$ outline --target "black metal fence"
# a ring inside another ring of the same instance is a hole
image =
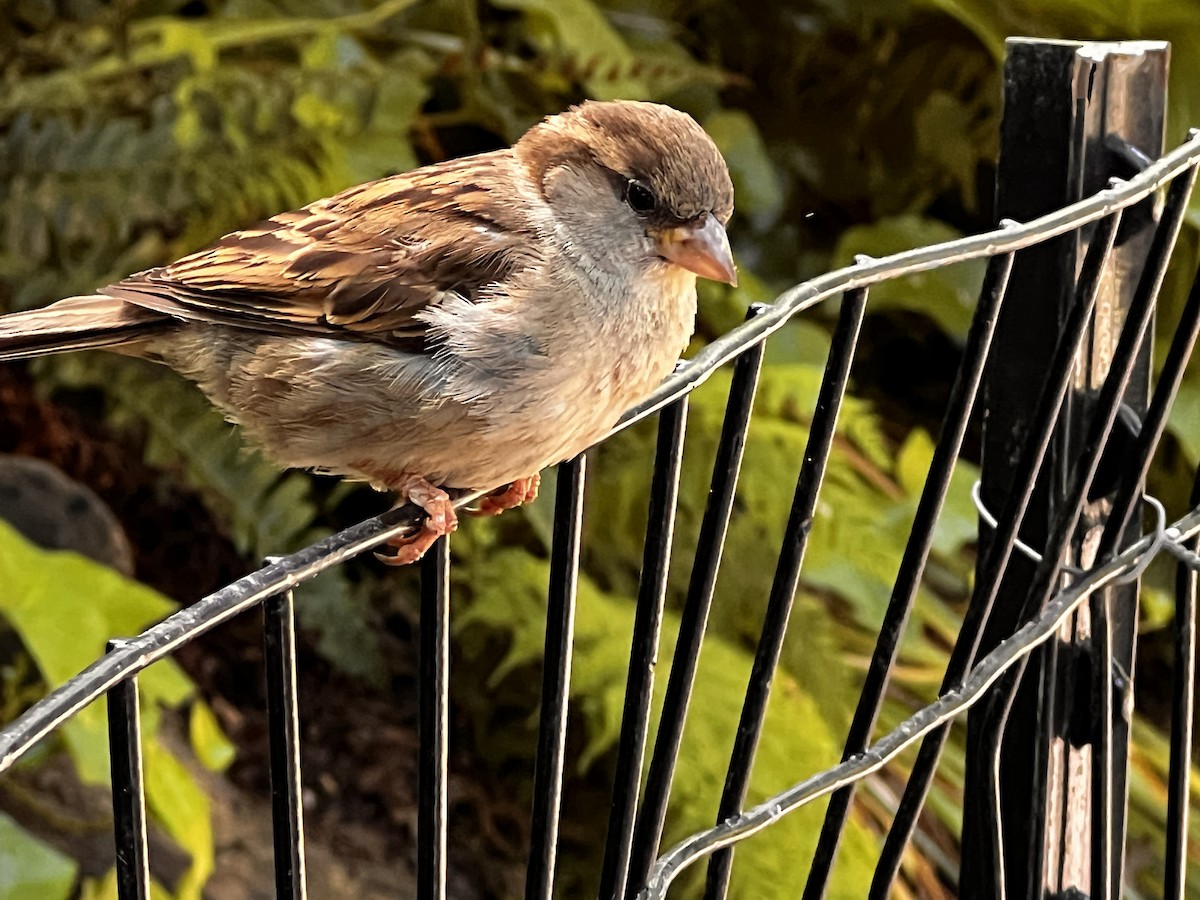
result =
[[[920,749],[875,872],[871,897],[887,898],[922,808],[953,718],[970,709],[960,892],[975,897],[1108,897],[1121,894],[1133,649],[1137,626],[1137,581],[1148,561],[1164,551],[1179,561],[1165,897],[1184,896],[1192,722],[1199,492],[1192,512],[1168,526],[1161,504],[1143,494],[1145,476],[1200,328],[1200,282],[1193,286],[1156,379],[1152,379],[1148,331],[1200,164],[1200,133],[1163,155],[1167,45],[1010,42],[998,194],[999,230],[852,266],[791,289],[685,363],[618,427],[658,414],[658,437],[643,563],[599,897],[659,899],[682,870],[708,856],[707,899],[725,897],[736,843],[816,798],[831,796],[804,897],[823,896],[857,782],[918,742]],[[747,810],[746,789],[871,284],[980,257],[990,260],[940,434],[840,763]],[[715,826],[663,852],[660,846],[682,734],[735,494],[765,341],[792,316],[837,293],[843,300],[768,601]],[[277,894],[306,896],[292,587],[415,526],[415,510],[407,507],[367,521],[268,565],[129,640],[112,642],[109,653],[0,731],[0,773],[87,704],[108,695],[119,886],[123,899],[150,896],[136,675],[144,668],[255,605],[263,607]],[[980,552],[974,591],[937,700],[873,743],[872,734],[972,412],[984,417]],[[552,897],[563,774],[585,463],[580,457],[559,466],[526,898]],[[421,596],[418,897],[446,897],[450,544],[443,538],[423,561]],[[660,719],[650,747],[650,696],[663,614],[689,393],[726,363],[733,377]],[[1151,533],[1141,537],[1142,505],[1153,510]]]

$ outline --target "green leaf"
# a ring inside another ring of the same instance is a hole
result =
[[[41,551],[0,520],[0,611],[14,628],[50,686],[58,686],[103,654],[108,637],[133,635],[175,609],[173,604],[148,588],[74,553]],[[177,893],[180,900],[199,899],[201,887],[212,870],[212,841],[207,799],[184,768],[155,739],[162,705],[178,707],[193,695],[194,687],[173,660],[162,660],[145,669],[139,677],[143,720],[143,747],[146,758],[148,808],[192,857],[192,864]],[[101,701],[84,708],[62,725],[62,734],[81,781],[102,785],[109,780],[106,707]],[[193,736],[199,749],[210,762],[232,752],[206,708],[197,702],[192,710]]]
[[[292,114],[303,127],[315,131],[324,131],[339,132],[346,126],[347,120],[341,109],[336,105],[311,92],[296,98],[292,105]]]
[[[896,458],[895,471],[898,483],[908,494],[919,494],[925,482],[934,451],[934,443],[927,432],[922,429],[914,429],[899,450]]]
[[[698,314],[702,333],[709,335],[724,334],[745,320],[747,310],[752,304],[772,302],[778,293],[749,270],[739,271],[739,285],[735,288],[704,279],[697,282]],[[691,351],[703,345],[701,337],[694,337]]]
[[[351,181],[366,181],[415,168],[419,162],[408,135],[430,92],[428,79],[435,65],[428,55],[413,50],[395,55],[394,64],[384,72],[376,84],[368,122],[359,134],[345,144],[344,149],[348,174]]]
[[[723,110],[705,118],[703,125],[726,159],[734,185],[738,212],[750,217],[757,229],[769,228],[778,218],[783,209],[784,191],[777,169],[768,156],[765,145],[754,121],[743,111]]]
[[[0,814],[0,896],[7,900],[65,900],[70,897],[76,874],[77,864],[70,858],[31,835],[6,815]]]
[[[236,754],[236,748],[224,733],[208,705],[198,701],[191,705],[189,719],[189,734],[191,746],[199,762],[211,771],[217,772],[224,771],[232,762]]]
[[[1200,376],[1193,366],[1181,383],[1176,399],[1169,413],[1169,426],[1193,465],[1200,461]]]
[[[201,900],[203,885],[214,868],[213,841],[209,799],[190,773],[169,751],[158,742],[147,742],[144,748],[147,808],[172,838],[191,856],[191,865],[177,886],[176,900]]]
[[[119,889],[115,867],[103,877],[84,879],[80,894],[80,900],[120,900]]]
[[[172,603],[152,590],[77,554],[59,551],[45,551],[30,544],[5,522],[0,521],[0,613],[11,623],[51,687],[62,684],[105,653],[105,642],[112,637],[131,636],[176,609]],[[101,785],[109,780],[105,704],[94,703],[63,724],[63,734],[82,781]],[[163,660],[146,669],[139,680],[145,700],[175,706],[189,697],[194,688],[173,660]]]
[[[101,878],[83,880],[79,900],[121,900],[115,867]],[[168,891],[152,878],[149,892],[150,900],[174,900]]]
[[[547,52],[566,57],[574,63],[591,95],[598,99],[644,99],[650,95],[644,80],[633,76],[635,57],[625,41],[609,23],[599,8],[588,0],[491,0],[496,7],[523,11],[527,19],[529,36]]]
[[[203,28],[189,22],[178,20],[161,20],[158,29],[159,50],[164,57],[180,55],[187,56],[197,71],[209,71],[216,66],[218,48]]]
[[[934,551],[948,556],[959,552],[963,546],[976,540],[978,535],[978,515],[971,497],[971,489],[979,474],[977,467],[960,459],[951,477],[951,482],[934,537]],[[911,432],[897,453],[895,471],[898,483],[912,499],[911,510],[915,516],[917,501],[924,487],[935,449],[934,441],[924,429],[917,428]]]
[[[976,113],[970,105],[946,91],[931,92],[913,118],[918,151],[926,158],[934,161],[941,170],[951,176],[968,208],[976,208],[977,149],[972,137]]]
[[[890,309],[902,309],[921,313],[931,318],[948,334],[961,338],[966,334],[974,311],[986,264],[983,260],[972,260],[872,286],[868,311],[875,313]],[[851,265],[857,254],[879,257],[962,237],[958,231],[939,221],[912,214],[907,214],[879,220],[873,224],[849,228],[841,236],[834,251],[832,265],[838,267]]]
[[[388,671],[380,646],[380,629],[373,614],[369,593],[364,589],[359,589],[350,581],[344,568],[339,568],[298,586],[295,592],[296,615],[302,627],[315,633],[318,652],[345,673],[375,685],[385,685]]]
[[[807,318],[796,317],[775,333],[767,344],[764,356],[764,366],[769,367],[777,365],[802,365],[814,369],[823,369],[828,358],[831,342],[830,336],[824,328]]]
[[[412,126],[423,104],[432,92],[427,79],[436,68],[429,56],[419,51],[408,51],[396,55],[394,62],[395,67],[383,73],[375,85],[375,96],[370,119],[372,129],[395,134],[405,134]]]
[[[998,62],[1003,59],[1005,38],[1010,35],[1025,35],[1072,40],[1170,40],[1173,44],[1168,95],[1168,142],[1183,135],[1183,130],[1200,122],[1200,54],[1194,51],[1200,44],[1200,2],[1189,0],[1057,0],[1045,3],[1023,2],[1019,0],[918,0],[916,5],[932,7],[949,15],[973,31]],[[1193,212],[1200,208],[1200,198],[1193,198],[1191,204]]]

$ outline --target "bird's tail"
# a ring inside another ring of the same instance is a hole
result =
[[[0,315],[0,361],[30,358],[71,350],[110,347],[128,342],[170,326],[172,320],[158,313],[135,306],[116,298],[102,295],[90,295],[69,298],[40,309]]]

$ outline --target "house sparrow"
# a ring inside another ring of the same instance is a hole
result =
[[[623,101],[585,103],[536,124],[513,147],[433,165],[356,187],[226,236],[207,249],[43,309],[0,316],[0,361],[84,348],[103,348],[164,363],[191,380],[267,455],[283,465],[365,480],[419,506],[428,514],[421,532],[396,544],[395,564],[410,563],[457,523],[449,489],[500,489],[482,499],[481,512],[494,513],[533,498],[540,469],[583,452],[667,375],[694,331],[696,275],[735,284],[735,269],[724,227],[733,208],[733,190],[724,159],[693,118],[663,105]]]

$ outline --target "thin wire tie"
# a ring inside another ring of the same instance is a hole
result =
[[[1113,579],[1113,583],[1124,584],[1138,580],[1158,554],[1165,550],[1180,562],[1195,571],[1200,571],[1200,555],[1188,548],[1178,528],[1167,526],[1166,510],[1160,500],[1148,494],[1143,494],[1142,501],[1155,512],[1155,526],[1150,544],[1129,571],[1118,578]],[[981,483],[978,479],[972,486],[971,497],[977,511],[984,522],[994,529],[998,527],[997,520],[981,501]],[[1023,555],[1037,563],[1041,563],[1043,555],[1016,537],[1013,544]],[[1086,570],[1066,564],[1062,568],[1071,575],[1078,576],[1086,574]]]
[[[1144,494],[1143,501],[1152,506],[1155,510],[1157,519],[1156,534],[1156,540],[1147,551],[1147,555],[1160,549],[1164,549],[1179,561],[1194,571],[1200,571],[1200,555],[1190,549],[1178,528],[1174,527],[1166,528],[1166,513],[1162,503],[1155,498]]]
[[[981,480],[976,480],[971,489],[971,498],[978,513],[985,523],[994,530],[998,528],[998,520],[987,508],[984,504],[981,497]],[[1014,547],[1025,556],[1035,562],[1040,564],[1043,558],[1042,554],[1024,542],[1017,536],[1014,540]],[[1087,571],[1069,564],[1063,564],[1063,570],[1074,576],[1083,576]]]
[[[1135,565],[1124,575],[1114,579],[1114,584],[1127,584],[1138,580],[1160,551],[1170,547],[1172,538],[1168,535],[1166,512],[1162,503],[1158,499],[1143,493],[1142,502],[1154,510],[1156,518],[1152,541]],[[1180,536],[1176,529],[1174,539],[1177,544]]]

